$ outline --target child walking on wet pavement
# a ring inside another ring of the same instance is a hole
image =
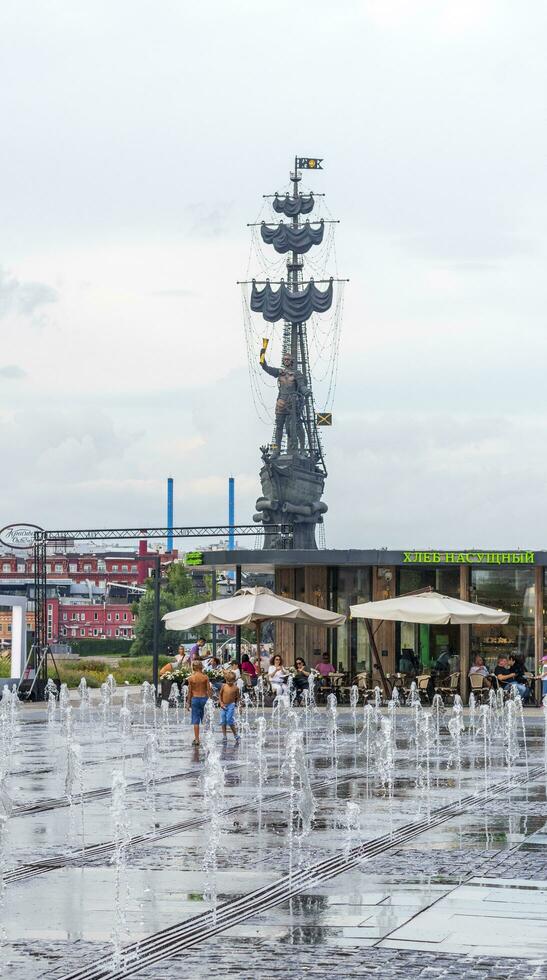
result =
[[[195,659],[192,663],[192,673],[188,680],[188,710],[191,710],[191,719],[194,729],[194,740],[192,744],[196,746],[200,744],[200,725],[203,720],[205,707],[208,699],[212,694],[212,690],[211,685],[207,676],[203,671],[202,661]]]
[[[236,745],[241,741],[234,721],[235,709],[240,697],[240,693],[236,683],[236,679],[235,675],[232,671],[228,671],[225,675],[226,679],[219,692],[219,703],[221,711],[221,722],[223,734],[223,742],[227,744],[227,727],[229,726],[234,735]]]

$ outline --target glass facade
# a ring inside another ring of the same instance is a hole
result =
[[[437,626],[402,622],[396,624],[396,654],[395,661],[396,671],[403,674],[413,676],[434,671],[442,677],[459,670],[460,631],[458,626],[450,625]],[[460,577],[459,568],[417,568],[400,568],[397,573],[397,595],[406,594],[430,587],[437,592],[459,598],[460,592]]]
[[[535,666],[534,645],[535,601],[535,572],[533,567],[524,568],[508,566],[489,569],[477,568],[471,570],[470,585],[470,600],[496,608],[501,608],[511,614],[509,623],[504,626],[495,626],[473,625],[471,629],[471,658],[478,654],[484,658],[490,669],[495,667],[497,657],[501,654],[512,654],[524,658],[526,669],[533,671]]]
[[[347,622],[342,626],[329,631],[329,653],[333,664],[337,670],[349,673],[352,679],[361,671],[371,672],[371,653],[367,630],[364,620],[353,620],[348,618]],[[329,608],[346,615],[350,605],[371,600],[371,567],[359,567],[343,566],[329,568]]]
[[[457,682],[448,676],[462,672],[461,659],[465,655],[464,673],[468,672],[467,659],[472,663],[475,655],[481,655],[492,670],[500,654],[512,653],[524,658],[526,669],[535,673],[536,607],[535,585],[538,565],[521,562],[485,565],[474,564],[470,561],[444,565],[393,563],[389,565],[320,565],[311,573],[307,565],[282,569],[276,579],[278,590],[286,589],[297,598],[309,602],[317,602],[348,617],[350,605],[371,601],[374,594],[377,599],[406,595],[428,588],[459,599],[461,583],[467,583],[470,601],[509,611],[511,621],[505,626],[482,626],[436,625],[399,622],[376,625],[376,641],[386,675],[396,672],[410,679],[421,674],[434,675],[441,686]],[[336,670],[346,675],[346,683],[351,683],[359,672],[372,673],[372,657],[365,620],[348,618],[343,626],[331,631],[295,625],[286,647],[313,664],[326,649]],[[541,570],[544,605],[547,606],[547,567]],[[544,617],[544,644],[547,651],[547,617]],[[461,689],[465,693],[467,677],[460,677]]]

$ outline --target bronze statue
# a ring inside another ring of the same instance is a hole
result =
[[[278,389],[278,395],[275,408],[275,444],[272,459],[280,454],[284,430],[287,435],[288,449],[293,451],[298,448],[299,452],[304,453],[306,448],[305,433],[302,417],[305,398],[312,393],[307,386],[302,372],[295,369],[293,357],[289,354],[283,355],[281,368],[275,368],[268,365],[265,358],[267,346],[263,345],[260,355],[260,364],[263,370],[271,376],[277,379]]]

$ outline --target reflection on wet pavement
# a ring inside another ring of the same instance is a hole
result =
[[[544,726],[542,713],[494,703],[471,716],[456,706],[436,712],[422,706],[392,709],[358,706],[357,721],[348,707],[263,709],[248,705],[241,713],[242,745],[223,747],[216,723],[207,744],[195,752],[187,715],[125,700],[131,723],[122,725],[121,700],[115,693],[108,706],[92,703],[86,714],[62,705],[49,722],[41,709],[0,705],[0,736],[13,774],[3,786],[14,805],[2,832],[4,964],[13,978],[93,976],[94,965],[107,956],[109,976],[114,956],[126,964],[119,975],[207,977],[218,958],[227,977],[425,975],[531,976],[547,959],[547,806],[544,769]],[[111,790],[113,772],[123,779],[123,821],[114,819]],[[76,744],[83,763],[77,777],[69,769]],[[258,721],[265,717],[265,747],[257,751]],[[204,871],[204,860],[214,852],[213,870]],[[190,972],[180,974],[181,954]]]

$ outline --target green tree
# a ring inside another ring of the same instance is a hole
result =
[[[160,655],[166,655],[168,647],[175,649],[180,643],[189,638],[188,633],[166,630],[161,620],[166,613],[207,601],[210,597],[209,588],[206,594],[197,592],[191,575],[182,563],[174,563],[169,566],[166,577],[160,589],[160,614],[159,647]],[[146,590],[136,607],[137,621],[134,628],[135,638],[131,646],[131,654],[135,656],[151,655],[153,650],[154,616],[154,596],[153,579],[147,579]],[[199,635],[209,638],[210,628],[199,629]]]

